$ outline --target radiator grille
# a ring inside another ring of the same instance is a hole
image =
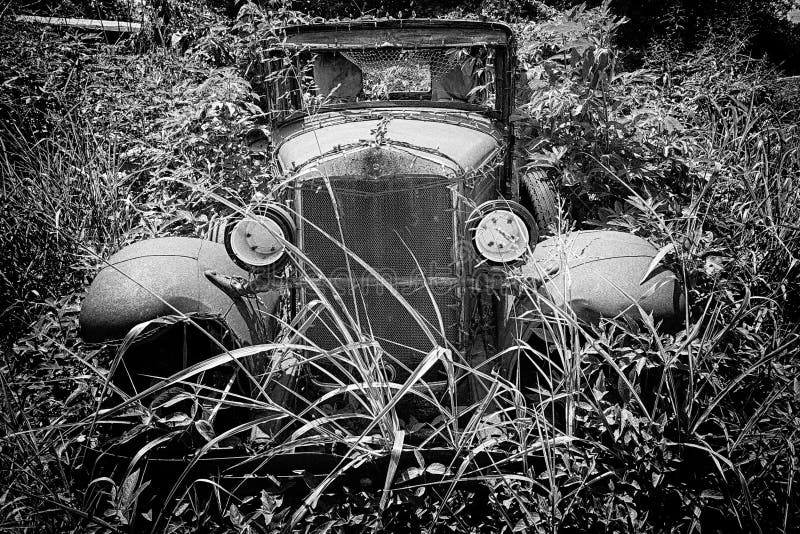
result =
[[[427,277],[452,278],[456,275],[453,260],[453,194],[444,178],[437,176],[394,176],[381,178],[337,177],[328,179],[338,207],[345,246],[388,280],[399,283],[393,284],[414,309],[431,325],[434,332],[440,331],[435,307],[422,283],[415,259]],[[303,251],[326,276],[338,282],[338,291],[351,314],[360,316],[362,331],[371,332],[387,353],[412,370],[431,347],[431,342],[404,307],[359,264],[350,258],[351,275],[348,275],[345,253],[323,231],[339,241],[340,233],[335,210],[328,187],[321,180],[304,182],[300,191],[303,222]],[[460,303],[452,289],[439,288],[434,292],[436,305],[441,313],[448,341],[455,342],[460,314]],[[309,329],[309,338],[325,350],[341,346],[322,323]],[[402,366],[396,366],[397,376],[400,380],[408,375]],[[356,282],[356,306],[353,302],[352,281]]]

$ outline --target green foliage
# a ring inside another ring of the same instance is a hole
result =
[[[601,210],[630,195],[631,191],[656,193],[674,206],[679,189],[690,185],[683,179],[684,169],[674,161],[664,157],[655,145],[656,140],[678,136],[682,127],[669,107],[663,106],[653,73],[644,71],[617,72],[617,52],[613,44],[615,33],[625,21],[612,15],[608,5],[593,10],[575,8],[549,21],[521,26],[520,60],[525,68],[523,94],[527,100],[521,103],[517,119],[524,141],[524,149],[528,167],[546,170],[561,189],[573,218],[580,220],[597,218]]]
[[[519,124],[531,134],[526,146],[529,165],[546,169],[559,184],[571,215],[584,224],[638,233],[661,245],[674,270],[683,276],[692,308],[686,332],[675,338],[634,331],[615,336],[599,331],[585,351],[580,373],[592,387],[590,402],[581,401],[581,427],[590,448],[585,451],[596,473],[608,473],[606,481],[585,496],[591,499],[573,519],[582,527],[646,531],[650,529],[685,531],[700,527],[727,531],[760,527],[766,530],[784,530],[797,510],[797,490],[786,476],[794,464],[794,443],[784,443],[792,416],[778,405],[797,401],[789,391],[796,371],[788,347],[798,339],[791,309],[797,298],[795,276],[798,234],[786,226],[798,216],[796,189],[798,138],[794,122],[773,112],[776,76],[767,65],[743,55],[747,41],[714,37],[695,53],[674,56],[654,47],[643,72],[615,73],[613,34],[620,24],[605,7],[586,12],[578,8],[553,21],[522,29],[532,37],[523,41],[522,56],[529,64],[531,95]],[[631,400],[625,384],[607,368],[603,354],[610,354],[639,393],[662,392],[646,401],[647,412]]]
[[[3,310],[20,321],[29,321],[25,303],[36,299],[53,298],[82,286],[100,258],[128,242],[155,235],[202,235],[220,206],[209,206],[208,197],[190,187],[222,193],[229,199],[249,199],[265,171],[248,153],[246,142],[254,124],[251,118],[260,113],[248,84],[231,67],[216,67],[218,43],[213,29],[204,37],[196,40],[184,58],[160,50],[145,56],[127,55],[124,47],[119,50],[74,38],[49,35],[42,45],[36,32],[4,32],[3,44],[9,51],[4,68],[21,75],[9,77],[0,92],[0,141],[4,148],[0,168],[4,185],[2,204],[4,237],[0,245],[8,263],[2,286]],[[12,42],[19,41],[18,54],[10,53]],[[70,268],[77,261],[85,270]]]
[[[0,366],[3,406],[0,485],[0,524],[5,528],[63,531],[84,526],[108,525],[101,519],[86,520],[79,495],[72,492],[81,460],[75,449],[90,441],[82,424],[76,432],[70,425],[98,406],[109,361],[106,353],[77,344],[77,313],[82,292],[105,257],[129,242],[159,235],[203,235],[220,207],[199,189],[216,191],[232,199],[250,198],[264,171],[247,153],[246,140],[256,113],[248,84],[230,68],[215,68],[212,30],[209,39],[198,39],[184,58],[163,50],[139,56],[130,42],[108,47],[92,40],[20,28],[3,21],[0,44],[7,53],[2,55],[3,81],[0,91],[0,155],[2,253],[6,263],[0,272],[0,314],[3,318]]]
[[[477,5],[477,0],[470,0],[463,2],[448,0],[433,3],[416,0],[361,0],[357,2],[349,2],[345,0],[339,0],[323,4],[312,0],[293,0],[289,2],[279,2],[290,8],[328,19],[366,17],[387,17],[403,18],[437,16],[456,8],[465,8],[469,11],[473,11]],[[262,2],[261,5],[267,4],[271,7],[278,2]]]
[[[136,20],[140,19],[144,2],[137,0],[35,0],[23,2],[9,2],[8,6],[13,10],[18,10],[22,13],[27,14],[56,15],[54,16],[115,20]]]
[[[768,56],[773,62],[792,73],[800,72],[800,54],[797,49],[800,42],[800,29],[788,19],[787,12],[795,4],[790,0],[701,0],[696,2],[619,0],[614,3],[614,11],[631,19],[631,23],[622,30],[621,40],[624,46],[629,47],[635,56],[639,56],[654,41],[668,42],[671,48],[681,51],[690,51],[701,47],[706,40],[716,34],[741,35],[752,35],[747,47],[747,54],[756,57]]]

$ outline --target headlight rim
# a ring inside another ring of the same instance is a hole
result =
[[[235,252],[232,243],[233,234],[241,222],[249,219],[253,221],[255,217],[265,217],[276,223],[283,234],[283,240],[293,246],[296,242],[297,231],[294,220],[290,212],[283,206],[279,204],[260,205],[250,209],[246,214],[237,217],[226,225],[224,239],[224,244],[227,254],[236,265],[253,274],[273,274],[285,268],[290,260],[289,251],[285,245],[281,256],[275,261],[266,265],[256,265],[248,263]]]
[[[526,257],[538,241],[539,230],[532,213],[516,201],[503,199],[496,199],[484,202],[475,208],[467,218],[466,227],[466,235],[470,242],[472,252],[479,263],[484,263],[494,266],[506,266],[510,267],[524,263]],[[489,214],[499,210],[509,211],[521,219],[528,233],[528,242],[525,250],[518,257],[505,261],[499,261],[488,258],[479,250],[476,238],[479,225]]]

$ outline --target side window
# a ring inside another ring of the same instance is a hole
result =
[[[297,66],[290,55],[282,50],[267,51],[266,57],[258,64],[259,70],[258,85],[261,89],[266,102],[266,107],[275,118],[290,114],[296,107],[296,103],[301,91]]]
[[[361,69],[342,54],[335,52],[320,52],[314,55],[313,66],[313,76],[317,96],[330,103],[354,102],[363,91],[363,75]]]
[[[469,51],[462,49],[457,51],[459,60],[455,64],[452,69],[436,78],[432,86],[431,99],[435,101],[448,101],[484,105],[489,104],[493,87],[493,55],[486,49],[477,47]]]

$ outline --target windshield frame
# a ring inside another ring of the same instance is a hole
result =
[[[513,102],[515,59],[515,42],[510,27],[500,23],[443,19],[399,19],[393,20],[355,21],[283,27],[284,37],[279,45],[272,45],[267,51],[268,58],[285,60],[288,52],[297,56],[306,51],[313,53],[324,51],[357,50],[484,47],[492,49],[494,56],[494,70],[495,100],[493,108],[467,102],[393,98],[347,102],[328,102],[309,110],[303,103],[303,90],[300,83],[301,67],[297,64],[297,74],[286,89],[288,110],[281,111],[279,107],[272,122],[279,125],[313,113],[357,109],[389,107],[394,108],[412,108],[421,107],[468,111],[481,114],[506,126],[509,121]]]

